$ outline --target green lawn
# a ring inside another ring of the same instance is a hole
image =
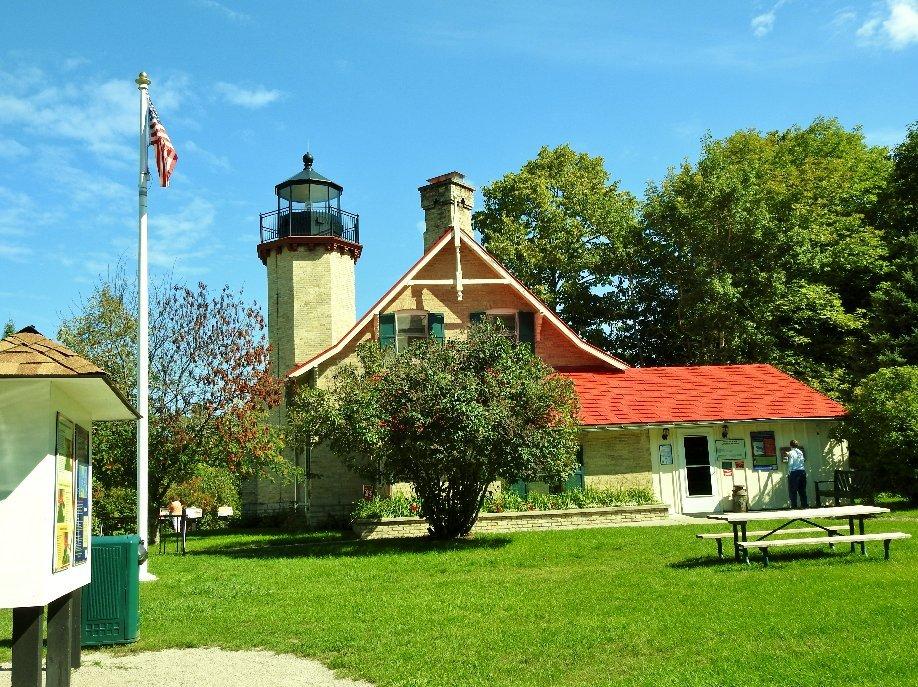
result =
[[[868,525],[868,531],[899,528],[917,538],[893,544],[891,561],[882,560],[882,545],[870,545],[867,559],[846,552],[774,551],[772,567],[715,562],[713,542],[696,541],[694,533],[715,527],[681,526],[547,532],[483,537],[448,544],[424,542],[353,542],[331,535],[238,534],[194,538],[188,556],[153,556],[151,568],[161,580],[142,587],[141,638],[129,651],[214,644],[231,649],[257,647],[318,658],[337,670],[383,685],[680,685],[898,685],[918,683],[918,511],[897,511]],[[9,638],[9,613],[0,616],[0,638]],[[0,659],[8,660],[9,640],[0,640]]]

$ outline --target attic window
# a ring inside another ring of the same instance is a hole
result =
[[[470,314],[470,324],[475,324],[486,319],[500,323],[506,332],[507,336],[513,341],[526,344],[534,350],[535,344],[535,336],[534,313],[529,311],[516,311],[508,309],[493,309],[486,312],[474,312]]]
[[[380,313],[379,318],[379,342],[381,347],[394,347],[398,352],[407,349],[412,342],[430,338],[442,341],[444,337],[444,317],[442,313],[435,313],[426,311],[406,310],[393,313]]]
[[[407,311],[396,313],[395,317],[396,327],[396,346],[397,350],[404,350],[411,342],[428,338],[428,313],[425,311]]]
[[[499,323],[505,331],[507,337],[514,341],[519,341],[518,313],[515,311],[494,310],[496,311],[488,311],[485,315],[486,319]]]

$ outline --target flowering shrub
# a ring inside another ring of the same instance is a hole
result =
[[[566,491],[559,494],[530,493],[524,498],[515,491],[505,490],[487,496],[481,512],[487,513],[562,510],[601,507],[630,506],[654,504],[658,502],[651,489],[646,488],[586,488]],[[420,517],[421,501],[415,496],[397,496],[390,498],[375,498],[369,501],[356,502],[352,515],[353,519],[377,519],[399,517]]]
[[[375,497],[370,500],[357,501],[351,516],[355,519],[371,519],[401,517],[420,517],[421,501],[416,496],[408,497],[399,495],[388,498]]]

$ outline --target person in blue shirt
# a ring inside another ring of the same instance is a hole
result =
[[[805,456],[797,440],[790,441],[790,449],[787,454],[788,470],[788,478],[791,507],[795,509],[798,507],[798,495],[801,508],[808,508],[808,501],[806,487]]]

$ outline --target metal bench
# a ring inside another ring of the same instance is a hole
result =
[[[820,527],[807,527],[781,530],[788,533],[796,533],[829,532],[829,536],[832,536],[839,532],[848,532],[850,528],[846,525],[837,525],[824,528]],[[723,559],[723,540],[728,538],[732,540],[734,536],[732,532],[728,531],[727,532],[707,533],[696,534],[697,539],[716,540],[718,558]],[[770,534],[772,530],[762,530],[758,531],[748,531],[746,536],[760,536]]]
[[[749,563],[749,550],[753,548],[761,549],[763,556],[763,563],[766,567],[769,563],[768,552],[769,548],[792,546],[819,545],[829,544],[830,546],[841,543],[862,543],[862,552],[866,555],[863,543],[871,541],[882,541],[884,545],[884,558],[888,560],[891,541],[911,538],[911,534],[900,532],[879,533],[850,535],[840,535],[825,537],[817,537],[786,539],[766,539],[754,541],[742,541],[737,544],[743,551],[745,555],[745,562]]]
[[[814,480],[814,486],[816,507],[822,507],[822,497],[832,497],[835,506],[841,506],[841,500],[847,500],[853,505],[856,499],[873,502],[873,492],[869,473],[863,471],[843,470],[835,470],[833,480]]]

